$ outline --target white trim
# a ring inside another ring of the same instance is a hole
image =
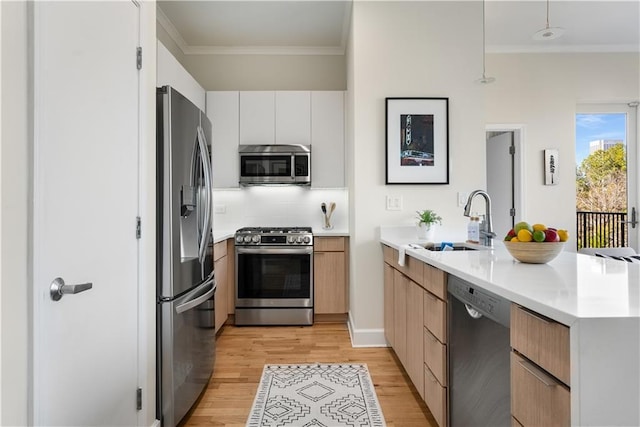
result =
[[[179,32],[171,22],[162,11],[159,7],[156,7],[156,19],[159,24],[166,30],[169,35],[174,41],[182,51],[184,53],[189,46],[186,42],[182,37]]]
[[[640,52],[640,45],[634,44],[621,44],[617,45],[557,45],[553,46],[547,45],[488,45],[485,52],[489,54],[502,53],[613,53],[636,52]]]
[[[244,46],[240,47],[218,46],[185,46],[184,48],[180,46],[183,52],[187,55],[344,55],[345,47],[321,46],[317,47],[303,46]]]
[[[349,312],[348,328],[351,339],[352,347],[388,347],[384,334],[384,329],[356,329],[353,323],[353,316]]]

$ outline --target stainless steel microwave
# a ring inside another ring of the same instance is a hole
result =
[[[240,172],[239,181],[240,185],[311,185],[311,145],[304,145],[269,144],[271,145],[239,145]]]

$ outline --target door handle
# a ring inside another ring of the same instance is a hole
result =
[[[636,211],[636,209],[637,208],[633,207],[631,209],[631,220],[629,221],[620,221],[620,223],[632,224],[630,225],[632,226],[630,227],[635,228],[638,223]]]
[[[50,286],[50,296],[53,301],[59,301],[64,294],[75,294],[91,289],[93,285],[91,282],[71,285],[67,285],[62,278],[58,277],[59,278],[54,279]]]

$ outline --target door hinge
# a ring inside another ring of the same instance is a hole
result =
[[[510,216],[513,217],[515,217],[516,213],[516,212],[515,208],[510,208],[509,213],[510,211]]]
[[[136,392],[136,406],[137,410],[142,410],[142,388],[138,388]]]
[[[136,59],[137,69],[140,70],[142,69],[142,47],[137,47],[136,52]]]
[[[138,215],[136,218],[136,239],[140,239],[141,237],[141,219]]]
[[[514,155],[515,153],[515,147],[516,146],[513,145],[509,146],[509,153],[510,155]]]

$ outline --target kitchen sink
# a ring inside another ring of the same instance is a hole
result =
[[[473,245],[463,242],[455,242],[450,245],[447,245],[448,247],[447,251],[451,250],[456,251],[472,251],[480,249]],[[444,251],[442,244],[438,243],[429,243],[424,245],[424,248],[431,251]]]

